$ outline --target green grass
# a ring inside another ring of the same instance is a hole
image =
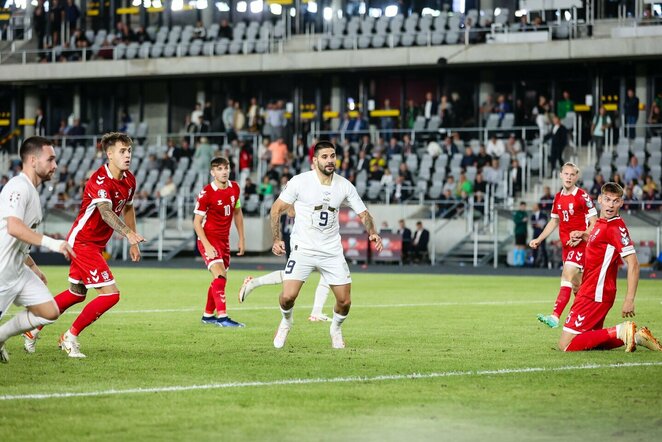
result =
[[[214,440],[475,440],[506,441],[517,440],[646,441],[662,439],[662,354],[641,349],[630,355],[620,350],[563,354],[554,350],[560,331],[547,329],[536,321],[535,314],[550,310],[558,288],[558,278],[479,276],[389,275],[353,273],[353,309],[343,328],[348,348],[342,351],[331,350],[327,324],[306,322],[317,277],[305,286],[295,310],[295,324],[284,350],[272,348],[273,334],[280,318],[275,299],[280,287],[263,287],[251,294],[246,304],[238,307],[235,293],[247,272],[231,270],[228,286],[230,316],[248,325],[242,330],[221,329],[199,323],[210,277],[204,270],[115,268],[122,293],[120,304],[80,335],[85,360],[72,360],[56,348],[57,338],[76,317],[68,313],[43,331],[36,355],[24,354],[21,338],[8,341],[11,363],[0,367],[0,396],[98,391],[285,380],[461,372],[453,376],[431,378],[250,386],[169,392],[137,393],[64,398],[0,400],[0,440]],[[636,321],[662,335],[660,283],[643,279],[639,288]],[[45,268],[54,294],[66,287],[66,268]],[[609,326],[618,323],[625,282],[621,280],[620,295],[606,322]],[[518,369],[542,367],[545,371],[496,374],[474,373],[483,370]],[[609,363],[653,363],[657,365],[608,368]],[[562,370],[550,369],[582,366],[595,363],[599,368]],[[178,309],[174,312],[140,313],[126,311]]]

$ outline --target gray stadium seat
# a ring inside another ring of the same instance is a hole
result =
[[[168,58],[172,57],[176,55],[177,47],[175,44],[171,44],[169,43],[165,45],[163,52],[163,57],[167,57]]]
[[[220,41],[215,44],[215,54],[218,55],[224,55],[228,53],[229,45],[229,40],[225,39],[221,39]]]
[[[358,43],[356,38],[352,36],[345,36],[343,39],[343,43],[342,45],[343,49],[355,49]]]
[[[358,48],[361,49],[365,49],[370,47],[371,37],[365,35],[361,35],[358,39]]]
[[[148,41],[141,43],[139,50],[139,57],[144,59],[149,58],[151,49],[151,43]]]
[[[122,43],[120,43],[115,46],[114,51],[114,58],[117,59],[121,59],[125,56],[127,48],[126,44]]]
[[[415,40],[415,35],[413,34],[407,33],[402,35],[401,40],[401,45],[407,47],[412,46]]]
[[[342,38],[335,36],[334,36],[330,38],[329,43],[329,49],[334,50],[339,50],[342,45]]]
[[[199,56],[202,52],[202,41],[200,40],[194,40],[190,45],[188,49],[188,55],[193,56]]]
[[[444,31],[435,31],[431,36],[431,41],[432,45],[440,45],[444,43],[446,35]]]
[[[446,33],[445,42],[447,44],[456,44],[459,42],[460,38],[460,34],[458,31],[450,30]]]
[[[377,34],[379,35],[374,35],[372,38],[372,47],[376,48],[380,48],[383,47],[386,41],[386,37],[385,35],[381,35]]]
[[[126,59],[134,59],[138,55],[139,45],[139,44],[135,42],[131,42],[128,46],[126,50],[126,54],[125,55]]]
[[[152,45],[150,55],[153,58],[158,58],[162,56],[163,54],[164,49],[164,45],[160,43],[156,43]]]
[[[241,52],[243,44],[242,41],[234,40],[230,43],[228,52],[233,55],[239,54]]]

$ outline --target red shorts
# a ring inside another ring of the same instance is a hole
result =
[[[212,245],[215,249],[217,253],[216,257],[211,259],[207,258],[205,254],[205,250],[203,245],[199,239],[197,241],[198,252],[199,251],[208,269],[214,264],[222,262],[226,270],[229,268],[230,262],[230,248],[229,243],[219,242],[210,241]]]
[[[582,241],[577,247],[568,247],[566,246],[562,247],[563,263],[571,265],[579,268],[583,270],[584,264],[586,243]]]
[[[76,284],[83,283],[86,288],[97,288],[111,285],[116,283],[107,262],[101,253],[106,249],[97,245],[81,244],[75,244],[73,249],[77,256],[71,260],[69,276],[69,282]]]
[[[578,334],[592,330],[602,329],[604,324],[604,320],[614,303],[615,298],[607,299],[602,302],[596,302],[593,296],[586,296],[581,295],[576,296],[564,325],[563,330],[573,334]]]

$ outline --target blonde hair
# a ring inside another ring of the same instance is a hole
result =
[[[574,168],[575,172],[575,173],[579,175],[580,171],[579,167],[575,164],[571,162],[566,162],[563,166],[561,170],[562,170],[567,167],[571,167]]]

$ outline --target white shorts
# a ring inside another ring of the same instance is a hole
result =
[[[22,306],[26,307],[41,304],[53,300],[53,296],[43,282],[32,270],[26,268],[12,286],[4,289],[0,289],[0,320],[7,311],[12,303],[18,306]]]
[[[306,281],[313,270],[317,269],[329,285],[345,285],[351,283],[351,277],[349,269],[344,257],[342,255],[326,257],[310,256],[293,251],[284,269],[283,280],[289,280]]]

